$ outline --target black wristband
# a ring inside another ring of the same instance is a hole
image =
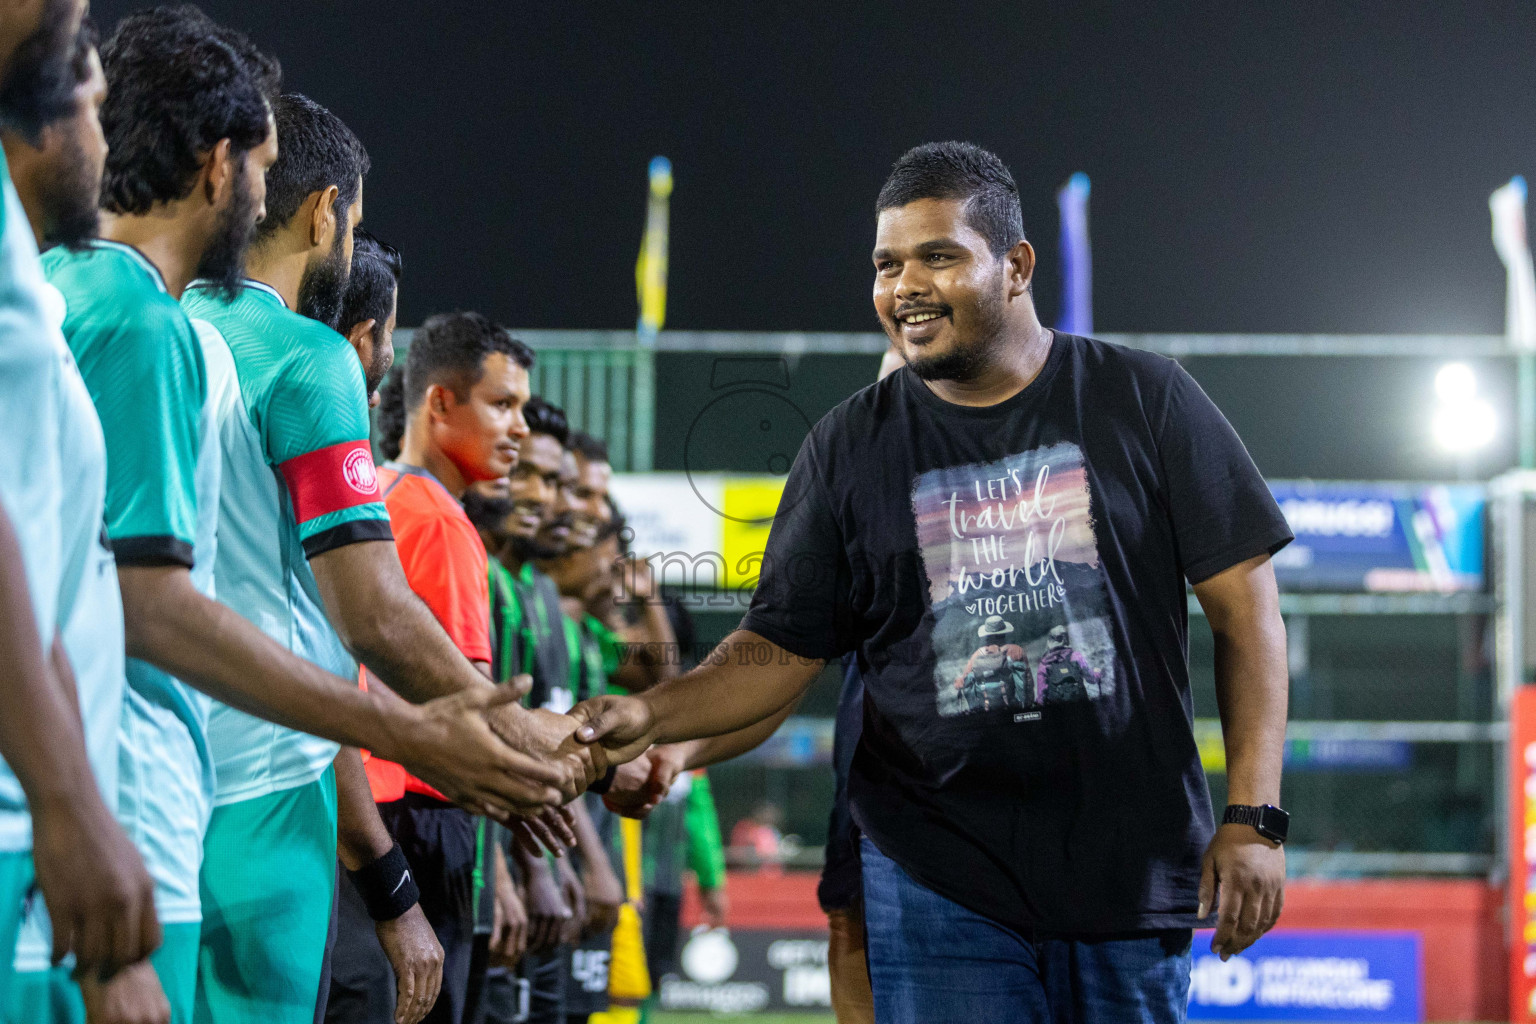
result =
[[[371,918],[376,921],[395,920],[419,902],[420,894],[400,845],[396,842],[388,853],[356,871],[348,872]]]
[[[588,792],[599,795],[603,795],[607,793],[611,787],[616,775],[617,766],[610,766],[607,770],[603,777],[598,780],[588,787]]]

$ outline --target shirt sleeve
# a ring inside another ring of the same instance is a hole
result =
[[[716,807],[707,775],[700,771],[694,774],[685,804],[686,858],[688,867],[693,870],[701,889],[710,890],[722,888],[727,870]]]
[[[352,351],[316,349],[314,359],[296,360],[274,385],[262,427],[268,460],[279,469],[286,483],[301,541],[308,558],[354,542],[392,539],[388,513],[380,495],[370,442],[366,398],[361,368]]]
[[[113,338],[93,347],[92,355],[80,364],[97,407],[106,443],[108,472],[105,508],[107,531],[118,565],[193,565],[197,517],[196,472],[201,436],[201,417],[207,386],[201,350],[189,320],[178,311],[149,307],[142,316],[121,322]]]
[[[1183,574],[1193,586],[1236,564],[1262,554],[1274,554],[1294,538],[1272,494],[1234,429],[1199,385],[1181,366],[1173,364],[1158,445],[1164,471],[1168,506]]]
[[[852,579],[846,549],[817,466],[815,431],[803,443],[787,480],[770,531],[757,586],[740,628],[757,634],[800,657],[831,660],[853,648],[848,611]]]
[[[487,585],[487,569],[482,542],[467,524],[460,525],[440,517],[430,517],[402,532],[397,544],[405,574],[412,589],[431,610],[457,648],[470,660],[490,663],[491,658],[489,591]]]

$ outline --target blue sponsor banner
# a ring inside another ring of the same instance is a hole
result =
[[[1480,485],[1416,485],[1408,484],[1271,481],[1270,487],[1297,539],[1273,559],[1277,576],[1284,589],[1341,592],[1465,591],[1484,587],[1484,567],[1486,490]]]
[[[1212,931],[1196,933],[1188,1017],[1192,1020],[1350,1022],[1380,1022],[1384,1024],[1415,1024],[1422,1021],[1422,970],[1421,939],[1417,932],[1359,931],[1278,931],[1265,936],[1242,954],[1223,962],[1209,952]]]

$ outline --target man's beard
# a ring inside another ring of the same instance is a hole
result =
[[[0,123],[21,133],[34,144],[45,126],[72,113],[75,107],[76,73],[73,60],[75,36],[73,15],[75,7],[73,0],[48,0],[38,30],[17,48],[9,71],[0,87]]]
[[[41,198],[44,204],[44,238],[38,241],[41,246],[63,245],[75,249],[99,234],[99,178],[79,145],[77,135],[68,134],[68,153],[62,178],[50,182]]]
[[[337,330],[350,274],[344,246],[345,237],[339,220],[332,249],[318,265],[308,268],[300,284],[297,303],[300,314],[323,323]]]
[[[562,557],[572,549],[568,539],[565,543],[559,543],[552,540],[540,540],[541,536],[547,527],[565,525],[567,529],[567,538],[569,538],[572,527],[573,516],[569,512],[559,515],[550,523],[543,526],[535,536],[522,542],[527,545],[528,559],[550,559]]]
[[[245,258],[256,229],[256,202],[247,185],[247,161],[242,158],[236,162],[237,170],[232,184],[234,195],[220,217],[215,235],[203,253],[196,270],[197,277],[212,284],[219,295],[227,301],[233,299],[245,275]]]
[[[375,327],[375,338],[374,357],[370,366],[365,369],[366,394],[371,397],[376,393],[387,375],[392,364],[392,354],[387,347],[377,342],[379,328]]]
[[[999,293],[986,293],[975,307],[975,326],[972,340],[956,344],[947,352],[929,356],[920,349],[908,359],[907,364],[916,375],[925,380],[972,381],[991,368],[1004,337],[1003,296]]]
[[[467,517],[474,526],[489,533],[498,544],[506,540],[503,524],[512,511],[515,502],[509,497],[488,498],[472,487],[464,492],[461,502]]]

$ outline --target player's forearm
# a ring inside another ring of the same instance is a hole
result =
[[[338,804],[338,823],[337,844],[338,856],[347,871],[356,871],[382,857],[392,849],[394,841],[379,815],[358,750],[352,747],[342,747],[334,762]]]
[[[346,545],[318,555],[309,560],[329,618],[351,653],[403,698],[418,703],[489,683],[459,651],[425,603],[409,587],[393,541],[372,541]]]
[[[756,725],[791,706],[813,681],[826,662],[800,658],[753,632],[738,630],[727,636],[702,666],[641,694],[638,698],[648,704],[656,722],[656,743],[668,743],[719,736]]]
[[[612,873],[612,866],[605,848],[582,799],[579,798],[567,806],[571,813],[572,821],[572,829],[576,837],[576,849],[587,871],[605,872]]]
[[[21,554],[8,520],[0,513],[0,707],[0,754],[16,775],[34,812],[67,807],[84,793],[95,793],[95,785],[87,755],[81,721],[43,649],[26,583]]]
[[[284,726],[350,746],[368,747],[387,757],[399,756],[400,739],[410,731],[414,710],[391,695],[360,690],[355,681],[337,676],[292,653],[231,609],[197,592],[186,570],[178,567],[123,567],[119,569],[128,655],[145,660],[231,707]]]

